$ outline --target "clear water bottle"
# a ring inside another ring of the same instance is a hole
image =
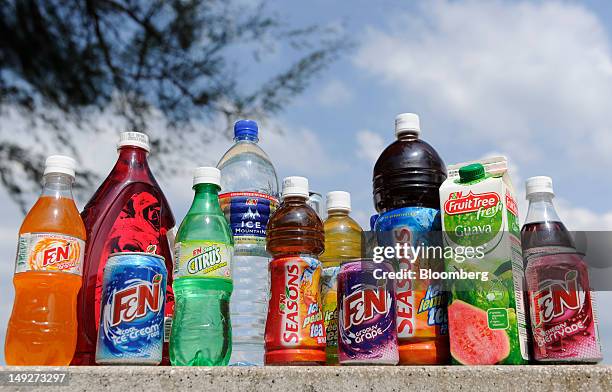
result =
[[[234,288],[230,307],[233,339],[233,347],[230,364],[239,365],[263,365],[264,349],[264,329],[267,311],[268,275],[268,265],[270,257],[266,250],[266,227],[270,216],[278,207],[278,181],[276,172],[266,153],[258,145],[258,127],[255,121],[241,120],[234,124],[235,143],[220,160],[217,166],[221,171],[221,193],[219,197],[221,205],[234,237],[235,247],[233,276]]]

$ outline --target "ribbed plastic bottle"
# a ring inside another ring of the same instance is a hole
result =
[[[19,239],[14,278],[15,297],[5,339],[5,360],[8,365],[23,366],[67,366],[74,355],[77,337],[77,318],[76,309],[77,295],[80,288],[86,237],[85,228],[73,199],[72,188],[75,176],[75,160],[69,157],[55,155],[47,158],[44,172],[42,194],[25,218],[19,231]]]
[[[324,223],[325,243],[325,252],[321,255],[322,269],[322,280],[321,289],[323,312],[326,331],[326,365],[338,365],[338,319],[337,296],[338,285],[337,278],[342,263],[352,260],[360,259],[362,255],[362,229],[359,224],[350,217],[351,205],[350,193],[342,191],[334,191],[328,193],[326,197],[326,207],[328,216]]]
[[[414,245],[423,243],[433,246],[441,243],[441,236],[432,233],[441,231],[441,220],[439,208],[439,188],[447,177],[445,164],[432,146],[419,138],[421,129],[418,115],[411,113],[402,113],[395,118],[395,132],[397,139],[385,149],[375,164],[373,175],[373,194],[375,207],[379,215],[375,224],[379,245],[391,246],[398,244]],[[397,322],[400,358],[400,364],[411,365],[444,364],[449,360],[449,347],[446,321],[446,317],[438,324],[430,321],[429,313],[438,314],[446,308],[445,300],[423,312],[418,312],[417,306],[427,295],[430,285],[433,293],[439,291],[439,282],[401,280],[397,280],[396,294],[397,298]],[[407,260],[396,260],[396,269],[410,269],[414,266]],[[430,267],[443,270],[443,260],[433,260]]]
[[[258,146],[258,125],[252,120],[239,120],[234,127],[235,143],[220,160],[217,166],[221,171],[221,187],[220,202],[233,234],[235,243],[234,268],[234,290],[231,303],[233,346],[230,364],[239,365],[263,365],[264,347],[264,327],[267,308],[267,295],[268,291],[267,270],[270,257],[266,250],[266,229],[270,215],[276,210],[278,203],[278,181],[274,167],[266,153]]]
[[[175,307],[170,346],[170,362],[176,366],[220,366],[228,364],[232,349],[232,333],[229,310],[230,298],[233,290],[232,273],[233,240],[230,229],[219,204],[218,195],[220,188],[220,171],[213,167],[200,167],[195,169],[193,183],[195,194],[193,202],[177,233],[175,245],[175,263],[173,272],[174,278]]]
[[[265,365],[303,365],[324,364],[326,360],[325,349],[325,328],[321,310],[322,306],[320,285],[321,273],[321,262],[317,259],[324,250],[324,236],[323,225],[316,213],[307,203],[308,195],[308,180],[303,177],[288,177],[283,180],[282,204],[270,219],[267,232],[267,249],[273,257],[269,265],[271,289],[265,332]]]

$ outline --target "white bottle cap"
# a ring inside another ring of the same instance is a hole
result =
[[[149,152],[150,150],[149,138],[146,134],[138,132],[122,132],[119,139],[118,148],[125,146],[132,146],[139,147]]]
[[[529,196],[535,193],[548,193],[554,196],[552,181],[551,177],[545,176],[536,176],[527,179],[525,184],[526,190],[526,197],[529,198]]]
[[[214,167],[198,167],[194,170],[193,181],[193,185],[201,184],[205,183],[220,186],[221,173],[220,170]]]
[[[283,178],[282,189],[282,197],[283,199],[290,196],[300,196],[305,198],[309,198],[309,186],[308,179],[304,177],[294,176]]]
[[[76,161],[72,158],[68,156],[58,155],[51,155],[46,159],[44,172],[43,175],[51,173],[61,173],[66,174],[74,178],[75,177]]]
[[[350,193],[343,191],[333,191],[328,193],[326,197],[327,205],[327,211],[336,210],[341,210],[351,212],[351,206]]]
[[[420,124],[419,115],[412,113],[403,113],[396,116],[395,121],[395,132],[396,136],[408,133],[416,135],[420,135]]]

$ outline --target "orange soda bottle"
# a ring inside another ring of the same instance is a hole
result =
[[[69,364],[75,352],[77,333],[76,303],[81,281],[86,232],[72,195],[72,186],[74,181],[76,162],[71,157],[55,155],[47,158],[43,178],[43,188],[41,196],[26,216],[20,229],[14,279],[15,297],[6,335],[5,346],[5,360],[8,365],[34,365],[63,366]]]

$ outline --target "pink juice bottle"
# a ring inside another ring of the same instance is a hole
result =
[[[559,218],[552,202],[554,195],[550,177],[540,176],[529,178],[526,183],[526,190],[529,207],[527,217],[521,232],[524,258],[526,262],[526,278],[529,302],[533,359],[538,362],[553,362],[592,363],[600,361],[602,357],[594,300],[590,287],[587,265],[576,251],[570,234]]]
[[[79,294],[77,311],[79,326],[77,349],[71,365],[95,365],[95,352],[100,313],[100,302],[104,267],[109,255],[116,252],[146,252],[160,255],[164,257],[168,273],[165,315],[165,332],[169,331],[174,305],[174,297],[172,289],[172,254],[175,220],[165,197],[152,174],[147,161],[149,143],[147,135],[136,132],[125,132],[120,135],[118,149],[119,157],[113,169],[85,207],[81,215],[86,229],[88,241],[86,246],[83,273],[83,284]],[[162,364],[169,364],[168,353],[169,334],[165,333],[165,339]]]

